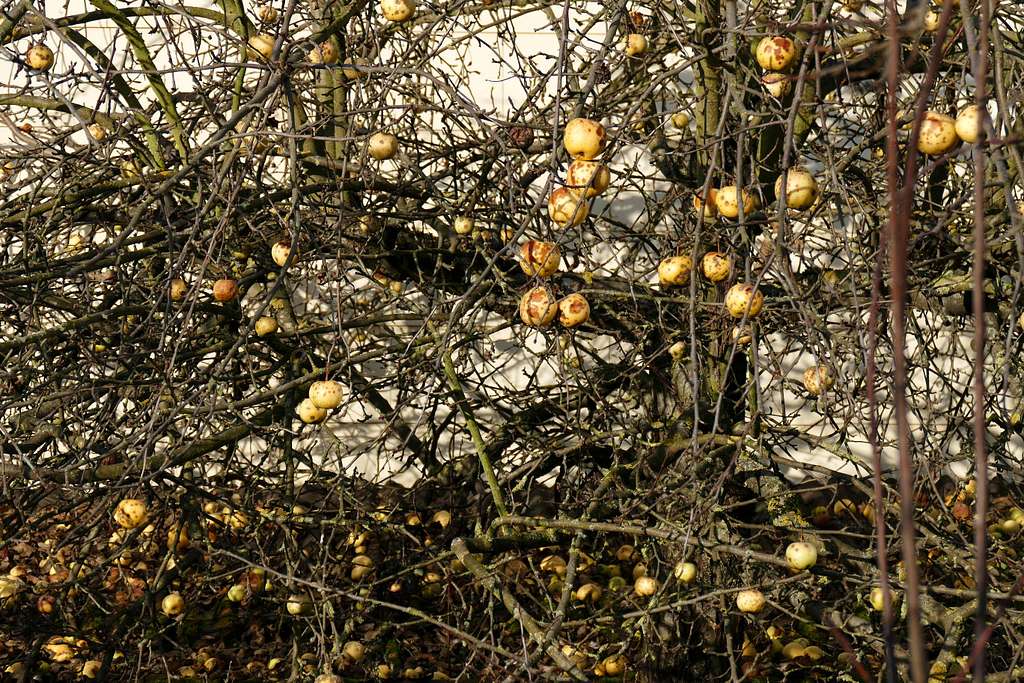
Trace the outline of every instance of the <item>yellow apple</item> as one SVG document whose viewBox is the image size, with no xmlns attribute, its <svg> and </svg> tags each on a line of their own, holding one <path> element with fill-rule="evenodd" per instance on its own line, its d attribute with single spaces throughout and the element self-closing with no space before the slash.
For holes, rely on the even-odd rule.
<svg viewBox="0 0 1024 683">
<path fill-rule="evenodd" d="M 789 544 L 786 550 L 786 559 L 789 566 L 794 569 L 800 571 L 813 567 L 817 561 L 817 550 L 813 544 L 806 542 L 800 541 Z"/>
<path fill-rule="evenodd" d="M 745 189 L 741 190 L 735 186 L 730 185 L 719 188 L 715 196 L 715 203 L 719 214 L 727 218 L 735 218 L 739 217 L 740 201 L 742 199 L 744 213 L 748 216 L 757 209 L 758 203 L 755 197 Z"/>
<path fill-rule="evenodd" d="M 586 199 L 565 187 L 554 189 L 549 198 L 548 205 L 549 216 L 554 223 L 562 229 L 581 224 L 589 214 L 589 207 Z"/>
<path fill-rule="evenodd" d="M 179 301 L 183 299 L 187 293 L 188 289 L 187 283 L 182 278 L 175 278 L 170 281 L 169 288 L 169 295 L 171 300 L 175 301 Z"/>
<path fill-rule="evenodd" d="M 453 230 L 460 235 L 467 235 L 473 232 L 474 222 L 472 217 L 463 215 L 456 217 L 453 223 Z"/>
<path fill-rule="evenodd" d="M 183 613 L 185 609 L 185 602 L 180 593 L 172 592 L 165 596 L 161 602 L 161 611 L 166 615 L 172 617 L 177 616 Z"/>
<path fill-rule="evenodd" d="M 813 175 L 804 168 L 791 168 L 786 175 L 786 188 L 784 202 L 788 208 L 799 210 L 807 209 L 814 203 L 818 195 L 818 185 Z M 782 186 L 783 176 L 780 175 L 775 183 L 775 192 L 777 197 L 782 194 Z"/>
<path fill-rule="evenodd" d="M 275 318 L 268 316 L 260 316 L 255 322 L 254 328 L 257 335 L 261 337 L 275 333 L 278 329 L 278 324 Z"/>
<path fill-rule="evenodd" d="M 292 248 L 289 240 L 280 240 L 272 246 L 271 254 L 274 262 L 278 267 L 282 267 L 286 264 Z"/>
<path fill-rule="evenodd" d="M 814 396 L 818 396 L 827 391 L 835 384 L 835 377 L 828 366 L 822 365 L 817 365 L 806 369 L 803 375 L 803 384 L 808 393 Z"/>
<path fill-rule="evenodd" d="M 764 297 L 752 284 L 744 283 L 738 283 L 728 290 L 725 297 L 725 305 L 730 315 L 735 318 L 742 318 L 746 315 L 752 318 L 759 314 L 763 307 Z"/>
<path fill-rule="evenodd" d="M 682 255 L 664 258 L 659 264 L 658 269 L 658 274 L 659 282 L 662 287 L 680 286 L 689 284 L 689 278 L 693 265 L 692 259 L 688 256 Z"/>
<path fill-rule="evenodd" d="M 576 159 L 569 165 L 566 175 L 566 186 L 589 197 L 597 196 L 606 190 L 610 182 L 610 172 L 606 165 L 598 161 L 583 159 Z"/>
<path fill-rule="evenodd" d="M 369 155 L 379 161 L 391 159 L 397 154 L 399 145 L 397 137 L 391 134 L 382 132 L 374 133 L 369 139 L 367 147 Z"/>
<path fill-rule="evenodd" d="M 533 288 L 525 293 L 520 300 L 519 311 L 521 320 L 527 325 L 540 328 L 548 326 L 554 319 L 558 311 L 558 307 L 554 296 L 547 287 L 540 286 Z"/>
<path fill-rule="evenodd" d="M 311 49 L 308 56 L 311 63 L 328 65 L 337 63 L 340 57 L 338 49 L 332 41 L 326 41 Z"/>
<path fill-rule="evenodd" d="M 276 22 L 278 18 L 278 11 L 270 5 L 261 5 L 257 10 L 257 16 L 261 22 L 268 24 L 272 24 Z"/>
<path fill-rule="evenodd" d="M 697 573 L 697 568 L 694 563 L 681 561 L 674 567 L 674 574 L 677 580 L 685 584 L 691 583 L 695 580 Z"/>
<path fill-rule="evenodd" d="M 761 591 L 754 589 L 749 589 L 740 591 L 736 594 L 736 603 L 737 607 L 741 612 L 748 613 L 758 613 L 763 609 L 766 603 L 766 599 Z"/>
<path fill-rule="evenodd" d="M 248 44 L 250 56 L 257 59 L 270 60 L 272 56 L 275 43 L 276 40 L 274 36 L 264 33 L 259 33 L 249 38 Z"/>
<path fill-rule="evenodd" d="M 797 47 L 792 39 L 782 36 L 769 36 L 763 38 L 756 47 L 755 54 L 757 61 L 762 68 L 769 71 L 781 71 L 787 69 L 797 59 Z"/>
<path fill-rule="evenodd" d="M 148 518 L 148 508 L 146 502 L 140 499 L 130 499 L 122 499 L 117 505 L 114 514 L 114 521 L 121 527 L 129 530 L 134 529 L 144 524 Z"/>
<path fill-rule="evenodd" d="M 560 251 L 556 243 L 534 240 L 529 240 L 520 247 L 520 264 L 523 271 L 529 276 L 535 276 L 545 278 L 557 272 L 560 264 Z"/>
<path fill-rule="evenodd" d="M 580 586 L 575 593 L 576 600 L 583 602 L 597 602 L 600 598 L 602 594 L 602 589 L 597 583 L 589 582 Z"/>
<path fill-rule="evenodd" d="M 333 380 L 315 381 L 310 387 L 308 395 L 310 400 L 317 408 L 326 409 L 332 409 L 338 407 L 341 403 L 343 396 L 343 388 L 341 384 Z"/>
<path fill-rule="evenodd" d="M 955 120 L 955 130 L 958 137 L 965 142 L 973 144 L 979 139 L 982 129 L 982 125 L 981 111 L 977 105 L 970 105 L 961 110 Z"/>
<path fill-rule="evenodd" d="M 606 141 L 606 133 L 604 127 L 599 122 L 584 118 L 576 118 L 569 121 L 566 125 L 563 136 L 563 143 L 567 151 L 573 158 L 582 159 L 593 159 L 603 151 Z"/>
<path fill-rule="evenodd" d="M 761 82 L 766 91 L 774 97 L 780 99 L 786 96 L 792 90 L 792 82 L 786 74 L 775 72 L 767 72 L 761 78 Z"/>
<path fill-rule="evenodd" d="M 641 576 L 635 579 L 634 590 L 637 595 L 643 597 L 648 597 L 654 595 L 658 589 L 658 583 L 655 578 L 646 576 Z"/>
<path fill-rule="evenodd" d="M 626 55 L 631 57 L 640 55 L 647 51 L 648 44 L 648 40 L 643 34 L 635 33 L 629 33 L 626 38 L 623 49 Z"/>
<path fill-rule="evenodd" d="M 571 293 L 558 302 L 559 317 L 559 321 L 563 326 L 571 328 L 579 326 L 589 320 L 590 312 L 590 307 L 588 302 L 582 294 L 576 293 Z"/>
<path fill-rule="evenodd" d="M 952 117 L 938 112 L 930 111 L 925 114 L 920 131 L 918 142 L 918 150 L 922 153 L 930 155 L 940 155 L 953 149 L 959 142 L 956 131 L 956 124 Z"/>
<path fill-rule="evenodd" d="M 721 252 L 713 251 L 705 254 L 702 259 L 701 264 L 702 272 L 707 279 L 713 282 L 720 282 L 728 278 L 730 274 L 732 266 L 731 258 L 726 254 Z"/>
<path fill-rule="evenodd" d="M 44 44 L 40 43 L 36 43 L 29 47 L 25 55 L 25 61 L 29 68 L 38 71 L 47 71 L 51 69 L 54 63 L 54 54 L 52 50 Z"/>
<path fill-rule="evenodd" d="M 381 0 L 380 5 L 381 12 L 386 19 L 393 22 L 402 22 L 406 21 L 412 17 L 416 10 L 416 2 L 413 0 Z"/>
<path fill-rule="evenodd" d="M 93 122 L 87 126 L 87 130 L 90 136 L 98 142 L 101 142 L 107 138 L 107 130 L 101 124 Z"/>
<path fill-rule="evenodd" d="M 319 407 L 314 404 L 311 399 L 307 398 L 301 401 L 296 408 L 296 413 L 302 422 L 308 424 L 312 424 L 321 422 L 327 417 L 327 410 Z"/>
</svg>

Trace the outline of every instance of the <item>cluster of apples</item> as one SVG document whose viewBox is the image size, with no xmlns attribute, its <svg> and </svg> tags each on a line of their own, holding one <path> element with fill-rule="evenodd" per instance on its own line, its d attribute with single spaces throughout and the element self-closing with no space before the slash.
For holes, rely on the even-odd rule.
<svg viewBox="0 0 1024 683">
<path fill-rule="evenodd" d="M 539 285 L 528 290 L 520 299 L 519 312 L 522 321 L 532 327 L 542 328 L 550 325 L 557 316 L 560 323 L 567 328 L 574 328 L 586 322 L 590 315 L 590 306 L 586 298 L 580 293 L 571 293 L 559 300 L 549 286 Z M 557 272 L 560 264 L 560 251 L 558 246 L 552 242 L 529 240 L 520 247 L 520 267 L 530 277 L 547 278 Z"/>
<path fill-rule="evenodd" d="M 796 572 L 808 570 L 816 564 L 818 557 L 817 549 L 814 544 L 804 541 L 798 541 L 789 544 L 785 553 L 786 562 L 792 571 Z M 744 613 L 760 613 L 766 604 L 766 598 L 760 590 L 752 588 L 738 591 L 735 597 L 735 602 L 738 610 Z"/>
<path fill-rule="evenodd" d="M 296 408 L 296 414 L 305 424 L 313 424 L 322 422 L 327 416 L 329 410 L 336 408 L 341 404 L 344 396 L 343 385 L 333 380 L 320 380 L 312 383 L 309 388 L 308 397 L 302 400 Z"/>
<path fill-rule="evenodd" d="M 755 57 L 758 63 L 765 72 L 761 79 L 763 87 L 773 96 L 777 98 L 782 98 L 790 92 L 792 85 L 790 78 L 785 72 L 796 62 L 798 54 L 797 46 L 793 40 L 784 36 L 765 36 L 758 44 L 755 49 Z"/>
<path fill-rule="evenodd" d="M 603 152 L 607 138 L 606 130 L 599 122 L 584 118 L 573 118 L 566 126 L 563 137 L 563 145 L 573 159 L 566 172 L 565 186 L 554 189 L 548 200 L 548 215 L 558 227 L 564 229 L 582 224 L 589 214 L 588 200 L 604 192 L 610 183 L 610 173 L 607 166 L 596 158 Z M 586 323 L 590 315 L 590 304 L 582 294 L 572 293 L 558 301 L 549 287 L 542 285 L 528 290 L 521 298 L 519 307 L 520 317 L 525 324 L 540 328 L 549 326 L 557 315 L 561 324 L 570 328 Z M 557 272 L 560 262 L 559 246 L 551 242 L 531 240 L 522 245 L 520 252 L 520 264 L 524 272 L 531 277 L 547 278 Z"/>
<path fill-rule="evenodd" d="M 924 114 L 917 146 L 919 152 L 929 155 L 939 155 L 951 151 L 962 141 L 971 144 L 975 143 L 980 138 L 983 124 L 982 113 L 978 105 L 970 105 L 961 110 L 955 118 L 939 112 L 929 111 Z"/>
<path fill-rule="evenodd" d="M 764 295 L 751 283 L 737 283 L 728 289 L 725 296 L 725 307 L 730 316 L 737 319 L 754 318 L 762 311 L 764 304 Z M 659 263 L 658 270 L 659 284 L 664 288 L 676 287 L 688 285 L 693 265 L 692 259 L 684 254 L 665 258 Z M 726 253 L 715 251 L 705 253 L 701 260 L 701 271 L 706 279 L 716 284 L 723 282 L 728 278 L 732 270 L 732 259 Z M 749 342 L 749 337 L 742 336 L 738 333 L 733 335 L 744 343 Z"/>
<path fill-rule="evenodd" d="M 557 188 L 549 195 L 548 210 L 551 220 L 561 229 L 580 225 L 589 215 L 588 200 L 603 193 L 610 183 L 610 173 L 607 166 L 597 159 L 604 149 L 608 137 L 602 123 L 585 118 L 574 118 L 567 123 L 563 136 L 563 144 L 572 159 L 566 173 L 565 186 Z"/>
</svg>

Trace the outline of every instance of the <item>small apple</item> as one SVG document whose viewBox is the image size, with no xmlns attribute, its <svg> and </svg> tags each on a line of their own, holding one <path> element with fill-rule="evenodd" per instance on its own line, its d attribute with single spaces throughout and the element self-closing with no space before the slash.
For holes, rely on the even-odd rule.
<svg viewBox="0 0 1024 683">
<path fill-rule="evenodd" d="M 658 583 L 655 578 L 647 576 L 641 576 L 635 579 L 634 590 L 637 595 L 643 597 L 648 597 L 654 595 L 658 589 Z"/>
<path fill-rule="evenodd" d="M 554 190 L 549 198 L 548 205 L 549 216 L 554 223 L 561 228 L 576 226 L 582 223 L 589 214 L 589 207 L 586 199 L 578 195 L 568 188 L 562 187 Z"/>
<path fill-rule="evenodd" d="M 799 639 L 786 644 L 781 651 L 782 658 L 793 660 L 805 655 L 805 639 Z"/>
<path fill-rule="evenodd" d="M 676 579 L 682 583 L 687 584 L 691 583 L 695 580 L 697 573 L 697 568 L 694 563 L 681 561 L 675 565 L 674 572 L 673 572 Z"/>
<path fill-rule="evenodd" d="M 180 593 L 172 592 L 165 596 L 161 602 L 161 611 L 167 616 L 172 617 L 177 616 L 183 613 L 185 609 L 185 602 Z"/>
<path fill-rule="evenodd" d="M 357 581 L 372 573 L 375 565 L 372 559 L 365 555 L 356 555 L 352 561 L 352 568 L 350 574 L 352 580 Z"/>
<path fill-rule="evenodd" d="M 83 663 L 81 671 L 81 676 L 88 679 L 94 679 L 98 677 L 100 672 L 102 669 L 102 662 L 98 660 L 88 660 Z"/>
<path fill-rule="evenodd" d="M 168 551 L 173 552 L 181 553 L 189 547 L 190 543 L 190 538 L 188 528 L 185 524 L 179 522 L 173 524 L 167 533 L 167 544 Z"/>
<path fill-rule="evenodd" d="M 792 39 L 782 36 L 766 36 L 758 44 L 755 51 L 756 60 L 762 68 L 768 71 L 781 71 L 786 69 L 797 59 L 797 48 Z"/>
<path fill-rule="evenodd" d="M 623 50 L 626 55 L 632 57 L 643 54 L 648 49 L 648 40 L 643 34 L 637 33 L 631 33 L 627 35 L 624 43 Z"/>
<path fill-rule="evenodd" d="M 918 142 L 918 149 L 921 153 L 931 155 L 940 155 L 953 149 L 959 142 L 956 131 L 956 123 L 952 117 L 938 112 L 930 111 L 925 114 L 920 131 Z"/>
<path fill-rule="evenodd" d="M 934 33 L 938 31 L 940 20 L 940 15 L 932 10 L 925 13 L 923 20 L 923 28 L 925 33 Z"/>
<path fill-rule="evenodd" d="M 561 557 L 557 555 L 548 555 L 541 560 L 540 567 L 541 571 L 553 573 L 559 576 L 564 576 L 567 571 L 567 566 L 565 560 Z"/>
<path fill-rule="evenodd" d="M 388 21 L 397 22 L 402 22 L 406 21 L 412 17 L 416 10 L 416 4 L 415 0 L 381 0 L 380 4 L 380 8 L 383 15 Z"/>
<path fill-rule="evenodd" d="M 801 541 L 789 544 L 786 550 L 786 559 L 789 566 L 793 569 L 800 571 L 813 567 L 817 561 L 817 550 L 813 544 Z"/>
<path fill-rule="evenodd" d="M 148 508 L 146 502 L 140 499 L 130 499 L 122 499 L 117 505 L 114 514 L 114 521 L 121 527 L 129 530 L 137 528 L 146 522 L 148 518 Z"/>
<path fill-rule="evenodd" d="M 693 195 L 693 204 L 695 211 L 700 215 L 702 222 L 708 222 L 714 219 L 718 214 L 716 203 L 716 199 L 718 190 L 715 188 L 709 188 L 708 195 L 708 202 L 705 202 L 698 192 Z"/>
<path fill-rule="evenodd" d="M 980 136 L 982 129 L 982 124 L 981 111 L 977 105 L 970 105 L 961 110 L 955 120 L 955 130 L 958 137 L 965 142 L 972 144 L 977 142 Z"/>
<path fill-rule="evenodd" d="M 792 82 L 789 77 L 785 74 L 777 72 L 767 72 L 761 78 L 761 83 L 765 90 L 774 97 L 780 99 L 788 95 L 792 88 Z"/>
<path fill-rule="evenodd" d="M 321 64 L 328 65 L 337 63 L 340 56 L 338 49 L 332 41 L 326 41 L 311 49 L 308 55 L 309 61 L 313 64 Z"/>
<path fill-rule="evenodd" d="M 879 585 L 870 590 L 869 601 L 873 610 L 881 613 L 884 609 L 884 597 L 882 588 Z M 891 591 L 890 594 L 893 599 L 895 596 Z"/>
<path fill-rule="evenodd" d="M 285 605 L 287 613 L 292 616 L 302 616 L 312 612 L 312 601 L 309 596 L 302 594 L 293 594 L 288 597 Z"/>
<path fill-rule="evenodd" d="M 705 253 L 701 261 L 701 268 L 704 275 L 707 279 L 713 282 L 721 282 L 729 277 L 732 267 L 732 263 L 731 259 L 727 254 L 715 251 Z"/>
<path fill-rule="evenodd" d="M 563 136 L 563 143 L 567 151 L 573 158 L 582 159 L 594 159 L 603 151 L 606 141 L 606 133 L 604 127 L 599 122 L 584 118 L 576 118 L 569 121 L 566 125 Z"/>
<path fill-rule="evenodd" d="M 248 43 L 249 49 L 248 51 L 250 56 L 255 59 L 261 59 L 267 61 L 271 59 L 276 40 L 274 36 L 264 33 L 260 33 L 249 38 Z"/>
<path fill-rule="evenodd" d="M 359 662 L 365 657 L 365 647 L 360 641 L 349 641 L 344 644 L 342 651 L 343 655 L 353 662 Z"/>
<path fill-rule="evenodd" d="M 292 250 L 291 242 L 287 240 L 279 240 L 272 245 L 271 253 L 274 263 L 279 267 L 284 267 Z"/>
<path fill-rule="evenodd" d="M 372 135 L 369 139 L 367 145 L 368 152 L 374 159 L 379 161 L 391 159 L 397 154 L 399 146 L 398 138 L 390 133 L 379 132 Z"/>
<path fill-rule="evenodd" d="M 365 68 L 368 64 L 367 60 L 361 57 L 355 57 L 348 63 L 342 66 L 341 71 L 345 79 L 352 80 L 357 80 L 369 74 L 369 71 Z"/>
<path fill-rule="evenodd" d="M 583 159 L 576 159 L 569 165 L 566 175 L 566 184 L 569 188 L 582 193 L 587 197 L 596 197 L 606 190 L 610 182 L 610 172 L 606 165 L 598 161 Z"/>
<path fill-rule="evenodd" d="M 602 595 L 602 589 L 597 583 L 589 582 L 580 586 L 575 593 L 576 600 L 582 602 L 597 602 Z"/>
<path fill-rule="evenodd" d="M 98 142 L 101 142 L 107 138 L 107 130 L 101 124 L 93 122 L 87 126 L 87 131 L 92 138 Z"/>
<path fill-rule="evenodd" d="M 270 5 L 260 5 L 257 10 L 257 16 L 262 23 L 267 24 L 272 24 L 276 22 L 278 18 L 278 11 Z"/>
<path fill-rule="evenodd" d="M 460 235 L 467 235 L 473 232 L 474 222 L 471 216 L 460 215 L 460 216 L 456 217 L 453 223 L 453 230 Z"/>
<path fill-rule="evenodd" d="M 260 316 L 255 322 L 254 326 L 257 336 L 263 337 L 275 333 L 278 329 L 278 324 L 276 319 L 270 316 Z"/>
<path fill-rule="evenodd" d="M 623 655 L 613 655 L 608 657 L 601 662 L 601 665 L 608 676 L 620 676 L 625 672 L 627 661 Z"/>
<path fill-rule="evenodd" d="M 786 175 L 786 187 L 784 203 L 789 209 L 803 210 L 809 208 L 818 197 L 818 185 L 813 175 L 805 169 L 796 167 L 790 169 Z M 777 197 L 782 194 L 782 186 L 783 176 L 780 175 L 775 183 L 775 192 Z"/>
<path fill-rule="evenodd" d="M 531 289 L 522 296 L 519 306 L 520 319 L 527 325 L 540 328 L 548 326 L 554 319 L 558 311 L 558 307 L 554 296 L 547 287 L 539 286 Z"/>
<path fill-rule="evenodd" d="M 544 278 L 549 277 L 557 271 L 560 264 L 560 251 L 556 243 L 534 240 L 529 240 L 520 247 L 520 264 L 523 271 L 529 276 L 535 276 Z"/>
<path fill-rule="evenodd" d="M 803 384 L 808 393 L 813 396 L 817 396 L 829 390 L 835 384 L 835 377 L 829 367 L 824 365 L 817 365 L 806 369 L 803 375 Z"/>
<path fill-rule="evenodd" d="M 588 302 L 582 294 L 576 293 L 571 293 L 558 302 L 559 317 L 559 321 L 563 326 L 571 328 L 579 326 L 589 320 L 590 314 L 590 307 Z"/>
<path fill-rule="evenodd" d="M 38 71 L 49 71 L 52 67 L 54 63 L 54 54 L 52 50 L 44 44 L 40 43 L 36 43 L 29 47 L 25 55 L 25 60 L 30 69 Z"/>
<path fill-rule="evenodd" d="M 719 214 L 727 218 L 736 218 L 739 216 L 740 204 L 741 198 L 744 212 L 747 216 L 758 208 L 758 203 L 755 197 L 745 189 L 741 190 L 735 186 L 730 185 L 719 188 L 715 196 L 715 204 Z"/>
<path fill-rule="evenodd" d="M 327 417 L 327 410 L 316 406 L 308 397 L 299 403 L 296 408 L 296 413 L 302 422 L 308 424 L 312 424 L 321 422 Z"/>
<path fill-rule="evenodd" d="M 728 290 L 725 297 L 725 305 L 730 315 L 735 318 L 742 318 L 746 316 L 752 318 L 758 315 L 763 308 L 764 300 L 763 294 L 751 284 L 745 283 L 738 283 Z"/>
<path fill-rule="evenodd" d="M 224 278 L 216 281 L 213 286 L 213 296 L 216 301 L 221 302 L 225 302 L 230 301 L 236 298 L 238 294 L 238 288 L 236 280 Z"/>
<path fill-rule="evenodd" d="M 693 264 L 692 259 L 688 256 L 681 255 L 664 258 L 659 264 L 658 269 L 658 274 L 659 282 L 662 287 L 681 286 L 689 284 L 689 279 Z"/>
<path fill-rule="evenodd" d="M 674 112 L 671 117 L 671 121 L 674 127 L 680 130 L 687 130 L 690 121 L 690 117 L 686 112 L 680 111 Z"/>
<path fill-rule="evenodd" d="M 308 394 L 309 398 L 316 407 L 324 409 L 334 409 L 340 405 L 343 397 L 343 388 L 341 384 L 332 380 L 315 381 L 310 387 Z"/>
<path fill-rule="evenodd" d="M 748 589 L 740 591 L 736 594 L 736 603 L 737 607 L 741 612 L 748 613 L 758 613 L 765 607 L 766 600 L 762 592 L 756 589 Z"/>
</svg>

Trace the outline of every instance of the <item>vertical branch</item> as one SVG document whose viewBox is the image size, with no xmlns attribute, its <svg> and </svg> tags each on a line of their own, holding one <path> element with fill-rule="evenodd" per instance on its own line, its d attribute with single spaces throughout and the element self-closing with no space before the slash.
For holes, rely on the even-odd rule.
<svg viewBox="0 0 1024 683">
<path fill-rule="evenodd" d="M 972 312 L 974 319 L 974 367 L 973 388 L 974 410 L 973 420 L 975 459 L 976 505 L 974 523 L 976 603 L 975 638 L 979 646 L 974 654 L 974 681 L 984 681 L 986 669 L 985 646 L 988 578 L 987 568 L 988 460 L 986 439 L 987 429 L 985 414 L 985 354 L 986 334 L 984 278 L 986 244 L 985 233 L 985 176 L 988 121 L 987 106 L 988 34 L 990 7 L 985 0 L 980 3 L 981 17 L 977 31 L 973 24 L 972 11 L 965 0 L 959 0 L 965 35 L 965 40 L 975 83 L 975 101 L 980 113 L 979 138 L 973 149 L 973 201 L 974 241 L 972 297 Z"/>
</svg>

